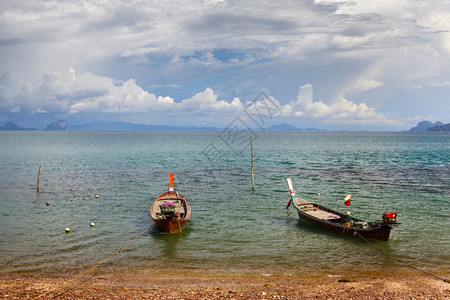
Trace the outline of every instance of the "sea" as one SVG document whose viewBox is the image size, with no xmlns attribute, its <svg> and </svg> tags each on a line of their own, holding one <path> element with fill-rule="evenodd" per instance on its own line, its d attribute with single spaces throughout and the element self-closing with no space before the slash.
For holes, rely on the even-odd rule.
<svg viewBox="0 0 450 300">
<path fill-rule="evenodd" d="M 325 274 L 339 276 L 353 272 L 388 272 L 406 271 L 448 274 L 450 263 L 450 133 L 372 132 L 279 132 L 226 130 L 222 131 L 166 132 L 0 131 L 0 272 L 3 276 L 17 274 L 55 275 L 80 273 L 100 263 L 96 271 L 137 270 L 152 272 L 167 272 L 178 270 L 219 273 L 245 273 L 269 276 L 280 274 Z M 398 212 L 398 225 L 387 242 L 330 232 L 301 221 L 293 209 L 285 209 L 290 197 L 285 178 L 292 178 L 297 195 L 364 220 L 381 220 L 383 212 Z M 175 189 L 189 200 L 193 212 L 181 235 L 162 235 L 153 227 L 149 212 L 154 198 L 168 190 L 168 173 L 175 174 Z M 343 205 L 346 194 L 352 194 L 351 206 Z M 252 187 L 252 149 L 253 157 L 254 191 Z M 37 180 L 41 163 L 42 167 L 39 178 L 39 193 Z"/>
</svg>

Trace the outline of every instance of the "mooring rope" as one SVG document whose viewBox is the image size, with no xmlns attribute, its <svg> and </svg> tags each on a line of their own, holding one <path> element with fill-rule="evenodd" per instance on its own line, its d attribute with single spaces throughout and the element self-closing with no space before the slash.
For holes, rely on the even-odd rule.
<svg viewBox="0 0 450 300">
<path fill-rule="evenodd" d="M 423 270 L 415 266 L 410 264 L 404 263 L 398 259 L 396 259 L 397 261 L 398 262 L 404 266 L 412 268 L 425 274 L 436 279 L 437 279 L 441 280 L 447 283 L 450 283 L 450 281 L 449 280 L 430 273 Z M 356 234 L 373 247 L 389 258 L 393 259 L 394 258 L 384 251 L 368 240 L 359 233 L 356 230 L 355 232 Z"/>
<path fill-rule="evenodd" d="M 87 273 L 95 269 L 99 266 L 106 262 L 113 257 L 122 251 L 135 241 L 137 239 L 145 233 L 152 225 L 150 225 L 145 229 L 138 235 L 129 242 L 120 248 L 108 257 L 87 270 L 85 270 L 66 282 L 64 283 L 67 285 L 74 281 L 78 278 Z M 90 280 L 95 276 L 95 274 L 90 277 L 84 281 L 67 289 L 61 293 L 55 296 L 59 297 L 63 295 L 73 289 L 79 286 L 80 286 Z M 57 289 L 54 289 L 40 295 L 36 298 L 40 298 L 46 295 Z"/>
<path fill-rule="evenodd" d="M 182 233 L 182 230 L 180 222 L 180 218 L 178 217 L 177 219 L 180 233 Z"/>
</svg>

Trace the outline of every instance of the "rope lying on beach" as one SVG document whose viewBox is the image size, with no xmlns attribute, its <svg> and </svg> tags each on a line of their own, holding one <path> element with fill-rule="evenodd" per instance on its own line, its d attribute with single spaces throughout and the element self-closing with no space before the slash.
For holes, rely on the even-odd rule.
<svg viewBox="0 0 450 300">
<path fill-rule="evenodd" d="M 107 261 L 119 253 L 130 245 L 137 239 L 145 233 L 152 225 L 150 225 L 145 229 L 138 235 L 129 242 L 120 248 L 108 257 L 87 270 L 85 270 L 66 282 L 64 283 L 67 285 L 71 283 L 83 275 L 93 270 Z M 55 296 L 55 297 L 59 297 L 63 295 L 73 289 L 83 284 L 92 279 L 95 275 L 95 274 L 90 277 L 82 282 L 69 288 L 65 290 L 61 293 Z M 38 296 L 37 298 L 40 298 L 46 295 L 57 289 L 55 289 L 48 291 Z"/>
<path fill-rule="evenodd" d="M 450 281 L 449 280 L 435 275 L 420 269 L 410 264 L 404 263 L 397 259 L 398 262 L 404 266 L 412 268 L 425 274 L 436 279 L 442 280 L 443 281 L 447 283 L 450 283 Z M 392 259 L 392 257 L 387 253 L 375 245 L 365 238 L 360 234 L 356 231 L 355 232 L 356 234 L 373 247 L 379 251 L 386 256 Z"/>
</svg>

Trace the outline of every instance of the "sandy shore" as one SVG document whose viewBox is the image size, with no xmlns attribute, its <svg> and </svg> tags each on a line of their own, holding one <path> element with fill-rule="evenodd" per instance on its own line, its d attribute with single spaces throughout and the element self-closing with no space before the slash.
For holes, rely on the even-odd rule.
<svg viewBox="0 0 450 300">
<path fill-rule="evenodd" d="M 4 276 L 0 277 L 0 298 L 11 299 L 127 299 L 450 299 L 450 284 L 441 280 L 417 273 L 404 274 L 394 274 L 386 277 L 380 274 L 355 274 L 351 276 L 335 275 L 297 275 L 239 274 L 233 273 L 227 274 L 207 273 L 199 271 L 194 272 L 174 270 L 168 270 L 164 272 L 118 272 L 120 271 L 98 274 L 87 274 L 77 277 L 53 277 L 13 275 Z M 439 274 L 443 277 L 447 274 Z"/>
</svg>

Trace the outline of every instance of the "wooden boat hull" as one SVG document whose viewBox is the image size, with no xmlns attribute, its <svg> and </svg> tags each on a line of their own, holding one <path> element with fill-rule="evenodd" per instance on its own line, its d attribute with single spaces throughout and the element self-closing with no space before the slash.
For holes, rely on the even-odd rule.
<svg viewBox="0 0 450 300">
<path fill-rule="evenodd" d="M 388 225 L 375 228 L 365 229 L 352 226 L 347 227 L 347 226 L 325 221 L 311 216 L 307 214 L 302 211 L 297 209 L 298 214 L 299 218 L 314 225 L 321 227 L 325 229 L 349 235 L 358 235 L 365 238 L 369 238 L 376 239 L 384 241 L 388 241 L 392 227 Z"/>
<path fill-rule="evenodd" d="M 187 220 L 172 219 L 170 220 L 153 220 L 155 226 L 161 234 L 180 234 L 184 230 Z"/>
<path fill-rule="evenodd" d="M 191 214 L 191 210 L 189 202 L 182 195 L 177 192 L 172 190 L 165 193 L 159 196 L 153 203 L 151 208 L 150 215 L 156 228 L 160 233 L 165 234 L 178 234 L 182 233 Z M 174 212 L 171 214 L 166 214 L 162 212 L 161 207 L 166 202 L 172 203 L 174 207 Z"/>
<path fill-rule="evenodd" d="M 392 225 L 397 225 L 395 217 L 398 215 L 395 213 L 385 213 L 383 216 L 383 221 L 368 222 L 351 216 L 349 214 L 344 214 L 308 200 L 296 196 L 293 188 L 291 179 L 289 177 L 287 181 L 291 196 L 291 198 L 286 208 L 287 208 L 292 204 L 298 213 L 300 219 L 325 229 L 341 233 L 342 234 L 349 234 L 362 237 L 363 238 L 370 238 L 385 241 L 389 239 L 391 230 L 393 229 Z"/>
</svg>

